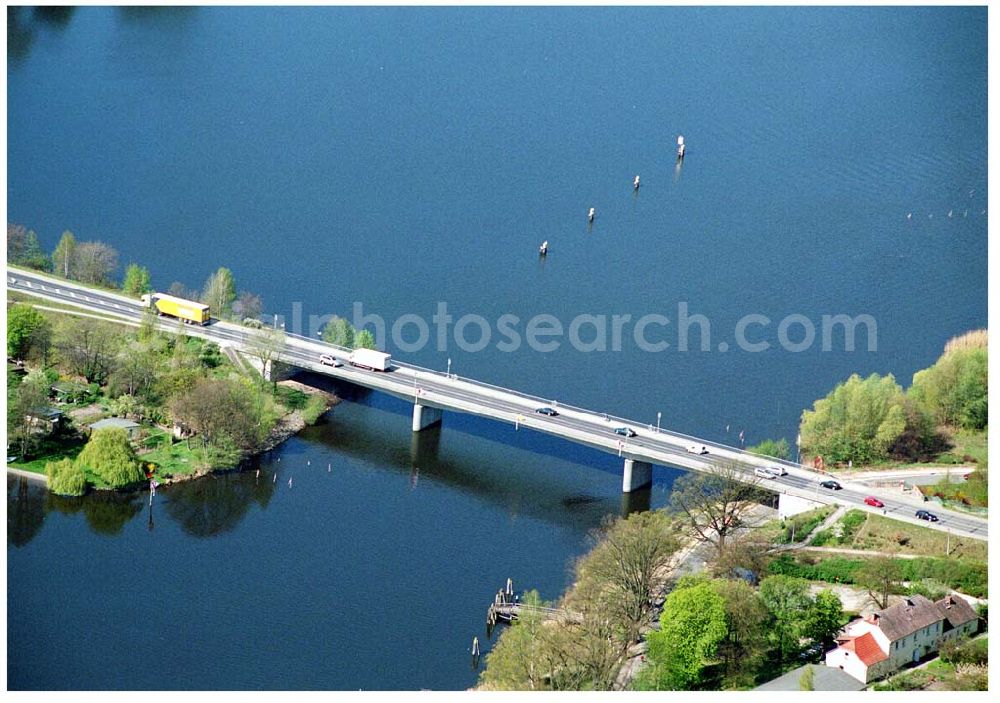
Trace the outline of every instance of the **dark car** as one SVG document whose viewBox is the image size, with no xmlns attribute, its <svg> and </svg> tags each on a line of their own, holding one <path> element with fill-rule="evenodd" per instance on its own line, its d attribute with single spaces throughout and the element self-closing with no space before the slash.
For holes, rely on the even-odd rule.
<svg viewBox="0 0 1000 703">
<path fill-rule="evenodd" d="M 925 520 L 932 522 L 936 522 L 940 519 L 937 516 L 925 510 L 916 510 L 915 516 L 920 519 Z"/>
<path fill-rule="evenodd" d="M 552 408 L 545 406 L 547 407 L 542 407 L 535 410 L 536 413 L 546 415 L 552 417 L 557 416 L 558 412 Z"/>
<path fill-rule="evenodd" d="M 615 434 L 621 435 L 627 437 L 636 437 L 636 432 L 630 428 L 626 427 L 619 427 L 614 430 Z"/>
<path fill-rule="evenodd" d="M 820 483 L 821 487 L 832 490 L 839 490 L 843 487 L 837 482 L 833 480 L 825 480 Z"/>
</svg>

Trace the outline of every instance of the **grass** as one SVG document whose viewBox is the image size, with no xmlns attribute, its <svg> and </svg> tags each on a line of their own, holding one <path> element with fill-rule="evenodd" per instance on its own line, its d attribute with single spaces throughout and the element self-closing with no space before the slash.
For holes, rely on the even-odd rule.
<svg viewBox="0 0 1000 703">
<path fill-rule="evenodd" d="M 155 465 L 154 476 L 161 479 L 171 476 L 185 475 L 193 473 L 205 465 L 205 458 L 204 453 L 198 445 L 198 440 L 194 441 L 189 449 L 187 440 L 172 442 L 171 435 L 159 429 L 153 429 L 145 441 L 146 446 L 157 444 L 156 448 L 139 456 L 140 460 L 145 463 L 151 463 Z"/>
<path fill-rule="evenodd" d="M 11 467 L 44 475 L 47 463 L 64 459 L 75 459 L 85 446 L 86 440 L 76 436 L 70 438 L 62 437 L 48 437 L 44 438 L 36 451 L 37 457 L 29 461 L 21 461 L 9 462 Z M 8 454 L 17 454 L 16 446 L 12 446 Z"/>
<path fill-rule="evenodd" d="M 957 430 L 952 436 L 953 447 L 937 457 L 936 462 L 944 464 L 967 464 L 971 463 L 986 464 L 988 452 L 988 432 L 981 431 Z"/>
<path fill-rule="evenodd" d="M 836 506 L 824 506 L 781 520 L 773 520 L 766 523 L 759 528 L 757 534 L 772 543 L 779 544 L 789 544 L 793 542 L 793 534 L 795 540 L 800 541 L 804 538 L 830 515 L 834 512 Z"/>
<path fill-rule="evenodd" d="M 987 542 L 966 537 L 952 535 L 928 528 L 901 522 L 859 510 L 850 510 L 835 525 L 819 534 L 812 541 L 813 546 L 838 546 L 853 549 L 925 556 L 945 557 L 948 549 L 951 558 L 985 561 L 987 557 Z"/>
<path fill-rule="evenodd" d="M 112 323 L 136 327 L 136 323 L 131 323 L 123 318 L 104 314 L 100 310 L 92 311 L 83 307 L 73 306 L 32 295 L 23 291 L 7 291 L 8 301 L 52 309 L 42 311 L 59 314 L 51 311 L 56 310 L 63 314 L 78 316 L 84 314 Z"/>
</svg>

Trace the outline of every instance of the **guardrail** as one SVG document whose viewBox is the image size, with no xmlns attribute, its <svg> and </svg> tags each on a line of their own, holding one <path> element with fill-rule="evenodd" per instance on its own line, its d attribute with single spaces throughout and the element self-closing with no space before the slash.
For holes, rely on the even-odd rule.
<svg viewBox="0 0 1000 703">
<path fill-rule="evenodd" d="M 498 386 L 478 379 L 469 378 L 401 361 L 394 357 L 393 364 L 402 369 L 442 379 L 462 382 L 475 387 L 515 397 L 536 405 L 550 405 L 556 408 L 631 427 L 644 427 L 655 433 L 658 431 L 649 423 L 640 423 L 632 419 L 600 412 L 551 399 L 538 396 L 511 388 Z M 660 429 L 658 433 L 715 449 L 764 460 L 787 467 L 819 474 L 813 467 L 787 460 L 756 454 L 745 449 L 671 430 Z M 349 348 L 294 333 L 285 332 L 287 336 L 321 347 L 335 350 L 348 354 L 353 350 Z"/>
</svg>

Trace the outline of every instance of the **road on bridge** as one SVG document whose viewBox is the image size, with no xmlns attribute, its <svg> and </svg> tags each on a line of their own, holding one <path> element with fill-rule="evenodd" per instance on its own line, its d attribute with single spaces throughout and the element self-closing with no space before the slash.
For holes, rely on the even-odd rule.
<svg viewBox="0 0 1000 703">
<path fill-rule="evenodd" d="M 820 482 L 830 477 L 805 466 L 751 454 L 736 448 L 670 431 L 660 431 L 624 418 L 561 404 L 519 392 L 393 360 L 391 372 L 375 372 L 348 365 L 333 367 L 321 364 L 318 356 L 328 353 L 346 361 L 349 350 L 293 334 L 286 334 L 285 346 L 279 361 L 373 389 L 378 389 L 425 406 L 465 412 L 552 434 L 633 460 L 705 472 L 723 464 L 740 462 L 749 477 L 771 491 L 826 504 L 837 504 L 878 513 L 894 519 L 982 539 L 987 539 L 987 520 L 934 506 L 932 510 L 941 520 L 932 524 L 915 518 L 916 510 L 929 507 L 918 499 L 905 496 L 878 496 L 886 506 L 876 509 L 862 502 L 874 489 L 840 480 L 843 489 L 834 491 L 820 487 Z M 141 302 L 110 291 L 101 291 L 34 272 L 7 267 L 7 289 L 118 318 L 137 324 L 143 316 Z M 214 319 L 208 326 L 186 326 L 186 332 L 242 351 L 249 347 L 256 330 Z M 753 478 L 753 467 L 782 465 L 788 473 L 780 478 L 762 480 Z M 542 406 L 554 407 L 559 415 L 549 416 L 534 412 Z M 637 434 L 627 438 L 615 433 L 617 427 L 628 427 Z M 689 447 L 707 447 L 708 454 L 691 453 Z M 176 329 L 176 321 L 161 324 L 162 329 Z"/>
</svg>

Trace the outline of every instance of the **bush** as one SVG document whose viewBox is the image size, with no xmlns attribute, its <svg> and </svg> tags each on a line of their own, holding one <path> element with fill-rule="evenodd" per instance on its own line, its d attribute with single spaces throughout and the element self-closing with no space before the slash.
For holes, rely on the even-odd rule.
<svg viewBox="0 0 1000 703">
<path fill-rule="evenodd" d="M 309 396 L 305 406 L 301 411 L 302 416 L 305 422 L 310 425 L 314 424 L 327 409 L 325 400 L 320 394 L 314 394 Z"/>
<path fill-rule="evenodd" d="M 896 559 L 892 561 L 900 568 L 902 580 L 916 582 L 931 580 L 975 597 L 986 597 L 988 585 L 988 574 L 985 562 L 965 561 L 924 557 L 913 559 Z M 834 557 L 809 564 L 804 557 L 796 558 L 786 552 L 773 560 L 766 571 L 770 574 L 780 574 L 814 580 L 841 583 L 855 583 L 857 571 L 867 560 L 858 558 Z"/>
<path fill-rule="evenodd" d="M 930 600 L 935 601 L 939 600 L 947 595 L 950 590 L 946 584 L 934 579 L 927 578 L 912 583 L 908 589 L 909 595 L 922 595 Z"/>
<path fill-rule="evenodd" d="M 940 646 L 940 658 L 947 663 L 956 664 L 984 665 L 988 663 L 988 639 L 973 639 L 965 638 L 948 640 Z"/>
<path fill-rule="evenodd" d="M 778 440 L 767 439 L 756 445 L 747 447 L 747 451 L 758 455 L 771 457 L 786 460 L 790 459 L 790 448 L 787 440 L 783 438 Z"/>
<path fill-rule="evenodd" d="M 46 469 L 50 491 L 58 495 L 69 496 L 81 496 L 87 491 L 87 481 L 82 468 L 69 459 L 64 459 L 56 462 L 47 462 Z"/>
</svg>

